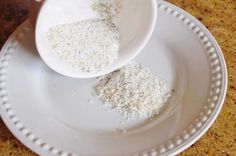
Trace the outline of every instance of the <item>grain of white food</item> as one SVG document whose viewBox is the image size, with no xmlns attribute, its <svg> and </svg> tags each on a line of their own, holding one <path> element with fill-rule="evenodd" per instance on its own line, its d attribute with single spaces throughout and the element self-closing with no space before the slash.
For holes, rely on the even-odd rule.
<svg viewBox="0 0 236 156">
<path fill-rule="evenodd" d="M 99 78 L 95 86 L 95 91 L 99 99 L 107 106 L 111 109 L 123 115 L 125 115 L 130 119 L 134 117 L 147 118 L 151 117 L 158 114 L 161 108 L 170 96 L 170 90 L 168 87 L 166 82 L 157 78 L 154 74 L 152 74 L 150 70 L 142 65 L 132 62 L 126 66 L 114 72 Z"/>
<path fill-rule="evenodd" d="M 97 12 L 100 17 L 106 19 L 113 21 L 114 21 L 115 17 L 116 19 L 120 13 L 121 7 L 121 0 L 93 0 L 92 7 L 93 10 Z"/>
<path fill-rule="evenodd" d="M 60 59 L 74 67 L 78 67 L 81 70 L 85 72 L 97 72 L 106 67 L 112 64 L 116 61 L 118 57 L 118 53 L 120 42 L 120 35 L 118 30 L 116 26 L 107 20 L 97 19 L 90 19 L 70 24 L 66 24 L 60 25 L 53 27 L 51 27 L 47 33 L 47 38 L 51 47 L 56 53 L 60 58 Z"/>
</svg>

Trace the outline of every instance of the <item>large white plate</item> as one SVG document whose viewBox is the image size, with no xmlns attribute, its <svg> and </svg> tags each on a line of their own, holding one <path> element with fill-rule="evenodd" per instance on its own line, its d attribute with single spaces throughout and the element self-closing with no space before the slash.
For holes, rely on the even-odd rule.
<svg viewBox="0 0 236 156">
<path fill-rule="evenodd" d="M 151 121 L 147 120 L 136 120 L 120 125 L 122 117 L 113 112 L 107 112 L 96 98 L 91 95 L 93 84 L 93 79 L 73 79 L 61 76 L 49 69 L 42 61 L 38 55 L 35 48 L 33 32 L 29 25 L 28 21 L 19 27 L 6 43 L 1 52 L 0 81 L 0 110 L 1 116 L 7 126 L 18 139 L 28 147 L 39 154 L 44 155 L 60 155 L 65 156 L 86 155 L 174 155 L 184 150 L 192 144 L 203 135 L 215 120 L 223 104 L 226 92 L 227 80 L 227 74 L 225 62 L 221 51 L 215 40 L 203 25 L 190 15 L 182 10 L 166 2 L 158 1 L 158 16 L 156 29 L 149 43 L 137 59 L 137 61 L 142 63 L 147 66 L 154 72 L 168 81 L 170 87 L 176 89 L 170 100 L 163 109 L 160 115 Z M 126 129 L 128 133 L 121 133 L 121 129 Z M 91 98 L 93 102 L 88 102 Z"/>
</svg>

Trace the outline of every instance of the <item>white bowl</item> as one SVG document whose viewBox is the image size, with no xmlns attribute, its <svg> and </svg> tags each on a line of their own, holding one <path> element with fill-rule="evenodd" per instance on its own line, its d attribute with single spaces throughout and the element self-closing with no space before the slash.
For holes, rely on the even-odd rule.
<svg viewBox="0 0 236 156">
<path fill-rule="evenodd" d="M 121 34 L 121 43 L 119 51 L 119 56 L 117 61 L 112 65 L 105 68 L 99 72 L 92 72 L 88 73 L 84 72 L 77 68 L 73 67 L 59 59 L 50 47 L 46 39 L 45 35 L 50 27 L 62 24 L 94 18 L 98 18 L 96 13 L 91 10 L 91 0 L 46 0 L 42 6 L 37 17 L 35 32 L 36 47 L 41 57 L 48 66 L 55 71 L 63 75 L 76 78 L 84 78 L 95 77 L 107 74 L 121 67 L 126 64 L 139 54 L 149 40 L 154 29 L 155 23 L 156 23 L 157 9 L 156 0 L 121 0 L 122 4 L 122 7 L 120 15 L 120 22 L 118 22 L 118 26 Z"/>
</svg>

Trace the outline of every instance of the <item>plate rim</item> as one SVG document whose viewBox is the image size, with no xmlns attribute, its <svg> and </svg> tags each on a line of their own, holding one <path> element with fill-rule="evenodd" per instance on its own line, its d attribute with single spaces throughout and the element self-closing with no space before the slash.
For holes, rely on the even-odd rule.
<svg viewBox="0 0 236 156">
<path fill-rule="evenodd" d="M 216 99 L 214 110 L 208 115 L 204 112 L 200 115 L 202 112 L 198 115 L 203 117 L 196 123 L 201 125 L 199 129 L 195 127 L 191 127 L 189 132 L 189 127 L 182 130 L 186 132 L 182 136 L 178 135 L 171 138 L 166 143 L 154 148 L 143 151 L 138 152 L 137 154 L 145 154 L 150 155 L 154 154 L 161 155 L 175 155 L 183 151 L 193 144 L 203 136 L 217 118 L 219 114 L 224 103 L 227 91 L 228 79 L 228 75 L 227 68 L 223 53 L 219 45 L 216 40 L 209 31 L 203 24 L 190 14 L 182 9 L 168 2 L 161 0 L 157 0 L 158 9 L 160 9 L 166 13 L 179 19 L 185 26 L 187 25 L 192 31 L 196 31 L 195 35 L 198 35 L 198 37 L 204 37 L 200 40 L 209 39 L 206 45 L 209 43 L 211 43 L 210 47 L 213 47 L 218 58 L 221 74 L 221 81 L 220 92 L 217 101 Z M 14 115 L 14 112 L 11 108 L 9 103 L 4 101 L 4 98 L 7 98 L 1 89 L 4 82 L 1 77 L 0 82 L 1 86 L 0 90 L 0 103 L 1 101 L 0 110 L 0 115 L 2 119 L 5 124 L 15 137 L 19 140 L 26 146 L 35 152 L 39 154 L 49 155 L 53 154 L 62 155 L 78 155 L 76 154 L 70 153 L 56 148 L 44 142 L 39 138 L 32 133 L 28 128 L 24 127 L 20 120 Z M 18 41 L 24 34 L 21 32 L 22 30 L 27 31 L 27 29 L 31 29 L 29 25 L 29 20 L 27 20 L 16 29 L 16 30 L 8 39 L 4 45 L 1 50 L 0 56 L 1 66 L 7 61 L 6 54 L 7 48 L 11 44 L 16 47 L 14 41 L 17 37 Z M 0 72 L 0 78 L 4 73 Z M 191 134 L 194 129 L 195 133 Z M 193 123 L 188 123 L 191 125 Z"/>
<path fill-rule="evenodd" d="M 195 17 L 186 11 L 179 7 L 169 2 L 162 0 L 157 0 L 158 9 L 162 8 L 164 11 L 178 17 L 176 18 L 182 18 L 180 19 L 182 23 L 187 25 L 193 29 L 194 29 L 191 25 L 191 23 L 186 23 L 188 22 L 192 22 L 197 24 L 197 27 L 200 27 L 205 34 L 210 40 L 212 42 L 213 46 L 215 49 L 220 61 L 223 75 L 222 78 L 222 83 L 223 81 L 222 88 L 222 92 L 219 99 L 216 104 L 216 106 L 218 106 L 211 115 L 201 128 L 192 136 L 192 140 L 186 141 L 186 143 L 181 145 L 173 151 L 170 150 L 170 151 L 164 154 L 165 155 L 176 155 L 188 148 L 201 138 L 209 129 L 215 121 L 219 114 L 222 108 L 223 107 L 227 92 L 228 86 L 228 74 L 227 65 L 221 48 L 217 41 L 207 28 L 206 29 L 205 25 L 201 22 Z M 170 8 L 173 10 L 178 12 L 179 10 L 179 15 L 177 15 L 169 10 L 168 9 Z M 183 17 L 180 16 L 183 15 Z"/>
</svg>

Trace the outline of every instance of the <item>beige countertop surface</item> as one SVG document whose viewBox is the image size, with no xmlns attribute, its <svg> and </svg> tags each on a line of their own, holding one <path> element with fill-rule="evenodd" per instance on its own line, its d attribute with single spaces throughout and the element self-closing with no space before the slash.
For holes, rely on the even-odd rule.
<svg viewBox="0 0 236 156">
<path fill-rule="evenodd" d="M 227 96 L 224 105 L 220 114 L 216 121 L 203 137 L 189 148 L 179 155 L 186 156 L 236 156 L 236 0 L 168 0 L 171 2 L 189 12 L 201 21 L 211 32 L 218 42 L 222 49 L 228 66 L 229 82 Z M 0 0 L 0 49 L 8 37 L 17 27 L 20 24 L 28 17 L 28 10 L 29 0 Z M 19 142 L 11 133 L 0 119 L 0 156 L 32 156 L 36 155 Z"/>
</svg>

